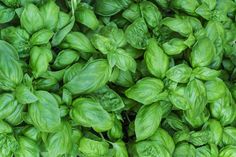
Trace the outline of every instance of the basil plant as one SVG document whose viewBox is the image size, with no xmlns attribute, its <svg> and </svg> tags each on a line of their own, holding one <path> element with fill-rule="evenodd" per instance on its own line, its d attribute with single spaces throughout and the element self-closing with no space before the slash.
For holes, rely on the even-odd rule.
<svg viewBox="0 0 236 157">
<path fill-rule="evenodd" d="M 0 0 L 0 157 L 236 157 L 236 0 Z"/>
</svg>

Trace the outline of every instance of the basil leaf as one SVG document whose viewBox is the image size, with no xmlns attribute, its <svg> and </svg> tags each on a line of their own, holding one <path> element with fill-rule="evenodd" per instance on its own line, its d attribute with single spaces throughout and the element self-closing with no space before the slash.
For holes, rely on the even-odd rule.
<svg viewBox="0 0 236 157">
<path fill-rule="evenodd" d="M 158 103 L 153 103 L 155 104 L 147 105 L 146 105 L 140 108 L 135 119 L 135 132 L 137 140 L 138 141 L 144 140 L 153 135 L 156 131 L 159 126 L 162 116 L 162 111 Z"/>
</svg>

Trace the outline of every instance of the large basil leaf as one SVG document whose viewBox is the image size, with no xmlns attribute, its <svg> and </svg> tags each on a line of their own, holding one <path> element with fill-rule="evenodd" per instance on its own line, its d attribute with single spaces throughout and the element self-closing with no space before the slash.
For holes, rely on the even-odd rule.
<svg viewBox="0 0 236 157">
<path fill-rule="evenodd" d="M 32 69 L 32 72 L 35 78 L 40 77 L 38 76 L 42 76 L 43 73 L 47 71 L 49 64 L 49 63 L 52 59 L 52 55 L 51 50 L 46 47 L 39 47 L 35 46 L 31 49 L 30 54 L 30 65 Z"/>
<path fill-rule="evenodd" d="M 223 131 L 223 134 L 222 141 L 224 145 L 235 145 L 236 141 L 235 136 L 236 132 L 236 128 L 234 127 L 232 127 L 228 126 L 230 127 L 225 127 Z"/>
<path fill-rule="evenodd" d="M 33 45 L 40 45 L 47 44 L 52 37 L 53 36 L 53 32 L 47 29 L 43 29 L 39 31 L 35 33 L 34 33 L 30 39 L 30 43 Z"/>
<path fill-rule="evenodd" d="M 107 61 L 103 59 L 97 59 L 99 60 L 94 60 L 86 64 L 77 75 L 73 75 L 75 76 L 67 83 L 63 86 L 67 89 L 73 94 L 88 93 L 95 91 L 105 85 L 108 81 L 110 77 L 111 73 L 111 69 Z"/>
<path fill-rule="evenodd" d="M 160 107 L 159 103 L 154 103 L 154 104 L 142 106 L 139 110 L 135 119 L 135 131 L 136 137 L 138 141 L 144 140 L 153 135 L 156 131 L 159 126 L 162 116 L 162 111 Z"/>
<path fill-rule="evenodd" d="M 196 151 L 195 153 L 195 147 L 193 145 L 186 143 L 182 143 L 177 145 L 173 155 L 173 157 L 195 157 L 196 153 L 195 155 Z"/>
<path fill-rule="evenodd" d="M 29 156 L 40 157 L 40 152 L 39 145 L 36 145 L 38 144 L 34 141 L 26 137 L 22 137 L 24 136 L 20 137 L 19 136 L 18 142 L 19 140 L 19 149 L 15 152 L 15 156 L 18 157 Z"/>
<path fill-rule="evenodd" d="M 60 112 L 59 108 L 58 103 L 54 97 L 53 96 L 53 95 L 45 91 L 39 91 L 35 92 L 36 97 L 37 95 L 38 101 L 33 103 L 29 105 L 28 110 L 31 121 L 32 119 L 32 124 L 41 131 L 46 132 L 53 132 L 59 129 L 61 123 Z"/>
<path fill-rule="evenodd" d="M 115 52 L 117 53 L 112 53 L 108 54 L 108 60 L 110 65 L 112 66 L 116 65 L 117 67 L 123 71 L 128 71 L 128 70 L 134 73 L 135 73 L 136 69 L 136 61 L 127 53 L 123 50 L 121 49 L 119 49 Z"/>
<path fill-rule="evenodd" d="M 58 23 L 59 17 L 59 5 L 58 7 L 54 1 L 48 1 L 48 2 L 41 6 L 40 9 L 40 14 L 43 18 L 44 27 L 53 31 L 56 29 Z"/>
<path fill-rule="evenodd" d="M 172 138 L 169 134 L 168 132 L 163 129 L 159 127 L 155 133 L 150 137 L 149 138 L 149 139 L 158 143 L 164 146 L 170 153 L 170 154 L 174 154 L 173 153 L 175 149 L 175 144 Z"/>
<path fill-rule="evenodd" d="M 190 55 L 191 55 L 191 63 L 193 67 L 203 66 L 207 66 L 211 63 L 214 56 L 216 50 L 214 45 L 210 39 L 206 37 L 205 38 L 199 39 L 195 45 L 193 47 L 192 51 Z M 207 52 L 206 50 L 207 48 Z"/>
<path fill-rule="evenodd" d="M 70 114 L 72 119 L 80 125 L 84 126 L 85 127 L 91 127 L 95 130 L 99 132 L 106 131 L 112 128 L 113 124 L 113 121 L 111 116 L 107 111 L 103 109 L 99 102 L 90 98 L 79 98 L 71 105 L 73 105 L 73 109 L 72 109 Z"/>
<path fill-rule="evenodd" d="M 162 16 L 157 6 L 156 6 L 152 3 L 148 1 L 142 1 L 144 2 L 140 3 L 140 8 L 142 15 L 149 26 L 153 28 L 157 27 L 160 23 L 160 19 L 161 21 Z"/>
<path fill-rule="evenodd" d="M 72 145 L 72 129 L 69 123 L 65 122 L 62 122 L 60 129 L 57 132 L 49 134 L 45 144 L 48 152 L 48 156 L 58 156 L 63 154 L 67 154 L 70 153 Z"/>
<path fill-rule="evenodd" d="M 149 77 L 147 77 L 138 81 L 135 85 L 131 87 L 127 90 L 126 89 L 125 93 L 127 97 L 137 101 L 144 104 L 150 104 L 157 101 L 159 97 L 158 96 L 162 91 L 164 87 L 164 85 L 162 81 L 158 79 Z"/>
<path fill-rule="evenodd" d="M 158 45 L 156 40 L 154 39 L 150 39 L 148 44 L 147 49 L 144 55 L 145 61 L 148 69 L 151 74 L 159 78 L 164 78 L 169 67 L 169 58 Z"/>
<path fill-rule="evenodd" d="M 219 157 L 225 157 L 230 156 L 228 157 L 232 156 L 235 156 L 236 154 L 236 146 L 232 145 L 229 145 L 225 147 L 220 150 Z"/>
<path fill-rule="evenodd" d="M 94 92 L 94 97 L 96 97 L 99 101 L 101 105 L 105 110 L 110 111 L 117 111 L 121 109 L 125 106 L 122 99 L 121 98 L 115 91 L 111 89 L 107 86 L 105 86 L 101 88 Z"/>
<path fill-rule="evenodd" d="M 115 151 L 115 155 L 113 156 L 118 157 L 128 157 L 128 153 L 124 142 L 120 140 L 114 143 L 112 143 L 114 151 Z"/>
<path fill-rule="evenodd" d="M 5 90 L 13 90 L 19 84 L 20 84 L 23 78 L 23 73 L 19 60 L 17 52 L 13 46 L 12 46 L 8 43 L 4 41 L 0 40 L 0 89 Z"/>
<path fill-rule="evenodd" d="M 166 17 L 168 18 L 164 18 L 162 21 L 162 24 L 166 26 L 170 29 L 181 34 L 183 36 L 187 36 L 192 33 L 192 28 L 189 22 L 190 21 L 188 21 L 185 19 L 176 18 Z"/>
<path fill-rule="evenodd" d="M 78 148 L 81 153 L 85 156 L 92 156 L 96 157 L 101 156 L 106 156 L 108 155 L 109 147 L 108 143 L 104 141 L 97 141 L 84 137 L 80 139 L 79 146 Z"/>
<path fill-rule="evenodd" d="M 0 22 L 1 24 L 6 23 L 10 21 L 14 18 L 15 14 L 15 12 L 13 8 L 8 8 L 3 5 L 0 4 Z"/>
<path fill-rule="evenodd" d="M 171 157 L 171 155 L 165 147 L 154 141 L 143 141 L 139 142 L 135 145 L 138 156 L 145 156 L 166 157 Z"/>
<path fill-rule="evenodd" d="M 91 8 L 90 6 L 85 3 L 80 3 L 75 12 L 75 19 L 76 21 L 81 23 L 90 28 L 93 30 L 94 30 L 99 26 L 99 22 L 94 12 Z"/>
<path fill-rule="evenodd" d="M 42 29 L 44 24 L 42 15 L 40 13 L 39 9 L 33 4 L 27 4 L 24 9 L 21 15 L 20 20 L 21 24 L 27 31 L 27 32 L 31 34 L 41 29 Z"/>
<path fill-rule="evenodd" d="M 194 79 L 188 83 L 186 89 L 185 87 L 185 91 L 188 101 L 189 101 L 191 110 L 197 111 L 199 111 L 194 114 L 197 114 L 203 111 L 206 105 L 207 101 L 207 93 L 206 89 L 204 85 L 200 80 Z"/>
<path fill-rule="evenodd" d="M 8 117 L 8 116 L 14 112 L 18 104 L 14 97 L 14 95 L 7 93 L 3 93 L 5 94 L 1 94 L 0 97 L 1 104 L 0 107 L 1 108 L 0 111 L 0 119 L 4 119 Z"/>
<path fill-rule="evenodd" d="M 24 57 L 29 55 L 29 50 L 30 46 L 28 42 L 30 37 L 26 30 L 18 27 L 9 26 L 11 27 L 7 27 L 1 30 L 1 38 L 6 41 L 13 45 L 17 51 L 20 57 Z"/>
<path fill-rule="evenodd" d="M 135 48 L 140 49 L 144 49 L 146 47 L 147 43 L 148 33 L 148 29 L 146 24 L 143 18 L 138 18 L 130 25 L 129 25 L 125 31 L 125 35 L 128 43 Z"/>
<path fill-rule="evenodd" d="M 177 65 L 169 69 L 166 73 L 166 77 L 169 79 L 178 83 L 186 83 L 188 82 L 191 75 L 192 70 L 188 65 L 184 64 L 180 64 L 178 65 Z"/>
<path fill-rule="evenodd" d="M 64 48 L 67 48 L 74 49 L 80 52 L 84 52 L 91 53 L 95 51 L 95 50 L 90 41 L 83 33 L 77 32 L 72 32 L 68 34 L 67 34 L 61 46 Z"/>
</svg>

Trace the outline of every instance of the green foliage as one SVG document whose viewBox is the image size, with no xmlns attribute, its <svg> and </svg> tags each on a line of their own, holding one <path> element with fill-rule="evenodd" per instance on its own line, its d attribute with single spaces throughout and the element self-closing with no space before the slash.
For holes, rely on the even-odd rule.
<svg viewBox="0 0 236 157">
<path fill-rule="evenodd" d="M 236 157 L 236 152 L 236 5 L 236 0 L 0 0 L 0 157 Z"/>
</svg>

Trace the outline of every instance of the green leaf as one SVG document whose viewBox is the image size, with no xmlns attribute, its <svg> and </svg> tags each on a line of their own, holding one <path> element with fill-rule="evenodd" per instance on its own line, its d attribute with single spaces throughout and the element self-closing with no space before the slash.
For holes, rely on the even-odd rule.
<svg viewBox="0 0 236 157">
<path fill-rule="evenodd" d="M 164 78 L 169 67 L 169 58 L 158 45 L 156 40 L 154 39 L 150 39 L 148 44 L 147 49 L 144 55 L 145 62 L 150 73 L 158 78 Z"/>
<path fill-rule="evenodd" d="M 140 3 L 140 7 L 141 13 L 147 24 L 152 28 L 153 28 L 157 27 L 160 23 L 162 16 L 162 15 L 159 10 L 158 7 L 151 2 L 147 1 L 144 1 Z"/>
<path fill-rule="evenodd" d="M 188 130 L 188 126 L 185 124 L 183 122 L 178 116 L 172 113 L 171 114 L 167 116 L 165 121 L 163 125 L 167 127 L 169 127 L 173 129 L 178 131 L 179 130 Z"/>
<path fill-rule="evenodd" d="M 70 153 L 72 145 L 72 129 L 69 123 L 65 122 L 62 122 L 60 129 L 60 130 L 54 133 L 49 134 L 45 144 L 48 152 L 49 156 L 57 156 Z"/>
<path fill-rule="evenodd" d="M 66 70 L 64 75 L 63 78 L 64 83 L 66 83 L 70 81 L 77 75 L 78 75 L 84 66 L 84 64 L 80 63 L 76 63 L 71 66 Z"/>
<path fill-rule="evenodd" d="M 171 155 L 167 149 L 163 146 L 158 143 L 157 143 L 154 141 L 142 141 L 135 144 L 135 145 L 137 153 L 140 156 L 149 156 L 153 157 L 151 156 L 160 157 L 171 157 Z"/>
<path fill-rule="evenodd" d="M 109 148 L 109 144 L 107 142 L 103 141 L 97 141 L 84 137 L 83 136 L 80 140 L 78 149 L 79 149 L 80 152 L 84 154 L 82 155 L 88 156 L 92 156 L 90 157 L 94 156 L 95 157 L 104 156 L 108 155 Z"/>
<path fill-rule="evenodd" d="M 27 127 L 25 128 L 24 128 L 23 132 L 24 136 L 25 136 L 33 140 L 35 140 L 35 141 L 40 139 L 40 131 L 34 127 Z"/>
<path fill-rule="evenodd" d="M 184 110 L 190 109 L 190 105 L 188 101 L 188 99 L 185 94 L 185 88 L 187 87 L 180 87 L 182 86 L 178 87 L 175 89 L 170 91 L 168 96 L 170 100 L 170 101 L 177 109 Z"/>
<path fill-rule="evenodd" d="M 174 154 L 173 153 L 175 149 L 175 144 L 170 134 L 165 130 L 159 127 L 154 134 L 150 137 L 149 136 L 149 140 L 154 141 L 157 143 L 158 143 L 164 146 L 170 153 L 170 154 Z"/>
<path fill-rule="evenodd" d="M 212 15 L 212 13 L 210 9 L 207 5 L 207 4 L 204 3 L 199 6 L 198 7 L 195 11 L 197 14 L 201 16 L 207 20 L 211 20 L 210 19 Z"/>
<path fill-rule="evenodd" d="M 145 49 L 147 45 L 148 35 L 149 37 L 148 30 L 147 26 L 143 18 L 138 18 L 130 25 L 129 25 L 125 31 L 125 35 L 128 43 L 135 48 L 140 49 Z"/>
<path fill-rule="evenodd" d="M 56 100 L 53 96 L 53 95 L 45 91 L 38 91 L 34 93 L 37 96 L 38 100 L 38 101 L 33 103 L 29 105 L 28 109 L 29 115 L 32 121 L 32 123 L 35 127 L 41 131 L 46 132 L 54 132 L 59 129 L 61 123 L 59 105 L 58 107 L 58 103 Z"/>
<path fill-rule="evenodd" d="M 194 117 L 193 115 L 196 114 L 194 110 L 186 110 L 184 113 L 184 119 L 194 128 L 198 128 L 204 124 L 206 123 L 210 116 L 210 115 L 209 111 L 205 108 L 206 109 L 202 112 L 198 113 L 198 115 Z"/>
<path fill-rule="evenodd" d="M 188 83 L 186 89 L 185 87 L 185 92 L 189 102 L 192 110 L 198 111 L 198 113 L 203 111 L 206 105 L 207 97 L 207 93 L 206 89 L 204 85 L 200 80 L 194 79 Z"/>
<path fill-rule="evenodd" d="M 196 44 L 193 46 L 192 51 L 190 55 L 191 63 L 193 67 L 200 67 L 207 66 L 211 63 L 216 52 L 215 46 L 209 38 L 205 37 L 198 40 Z M 206 50 L 207 48 L 207 52 Z"/>
<path fill-rule="evenodd" d="M 61 69 L 66 67 L 79 60 L 79 56 L 78 52 L 74 51 L 75 50 L 66 49 L 61 51 L 60 51 L 56 57 L 54 61 L 53 66 L 54 67 L 58 69 Z"/>
<path fill-rule="evenodd" d="M 128 71 L 128 70 L 134 73 L 135 73 L 136 69 L 136 61 L 127 53 L 122 49 L 118 49 L 115 53 L 112 53 L 108 54 L 108 61 L 111 66 L 113 66 L 113 64 L 117 66 L 120 70 L 124 71 Z"/>
<path fill-rule="evenodd" d="M 194 132 L 190 132 L 189 141 L 191 143 L 195 146 L 201 146 L 207 144 L 207 143 L 209 140 L 209 133 L 206 131 L 192 131 Z"/>
<path fill-rule="evenodd" d="M 29 56 L 29 47 L 30 49 L 29 41 L 30 37 L 26 30 L 19 27 L 16 27 L 10 26 L 1 30 L 1 38 L 6 41 L 13 45 L 14 46 L 18 53 L 20 57 L 24 57 Z"/>
<path fill-rule="evenodd" d="M 141 13 L 139 5 L 135 3 L 132 3 L 128 8 L 123 11 L 122 16 L 129 21 L 132 22 L 141 16 Z"/>
<path fill-rule="evenodd" d="M 164 87 L 164 85 L 162 81 L 158 79 L 149 77 L 147 77 L 138 81 L 135 85 L 131 87 L 127 90 L 126 89 L 125 94 L 127 97 L 137 101 L 143 104 L 150 104 L 157 101 L 158 99 L 158 95 L 160 94 Z"/>
<path fill-rule="evenodd" d="M 159 105 L 159 103 L 154 103 L 154 104 L 142 106 L 139 110 L 136 116 L 135 121 L 135 132 L 137 141 L 145 140 L 146 139 L 153 135 L 157 130 L 161 121 L 162 115 L 162 111 Z"/>
<path fill-rule="evenodd" d="M 229 146 L 224 147 L 220 150 L 219 157 L 226 157 L 235 156 L 236 154 L 236 146 L 232 145 L 227 145 Z"/>
<path fill-rule="evenodd" d="M 30 54 L 30 65 L 32 69 L 32 72 L 35 78 L 39 77 L 40 76 L 45 72 L 47 71 L 49 64 L 49 63 L 52 59 L 52 54 L 51 50 L 46 47 L 39 47 L 35 46 L 31 49 Z"/>
<path fill-rule="evenodd" d="M 95 4 L 95 10 L 97 14 L 104 16 L 110 16 L 114 15 L 120 11 L 123 7 L 124 6 L 120 5 L 118 1 L 108 0 L 97 0 Z"/>
<path fill-rule="evenodd" d="M 219 76 L 220 76 L 220 71 L 219 71 L 205 67 L 195 67 L 197 68 L 193 69 L 192 73 L 196 78 L 207 81 L 210 80 L 212 80 Z"/>
<path fill-rule="evenodd" d="M 114 157 L 128 157 L 128 154 L 125 143 L 123 141 L 119 140 L 114 143 L 112 143 L 113 148 L 115 152 L 115 153 Z"/>
<path fill-rule="evenodd" d="M 207 5 L 211 11 L 212 10 L 215 9 L 217 1 L 216 3 L 216 0 L 202 0 L 201 2 Z"/>
<path fill-rule="evenodd" d="M 1 143 L 0 150 L 0 154 L 1 156 L 5 156 L 8 157 L 13 156 L 13 152 L 14 153 L 18 150 L 19 146 L 18 148 L 18 142 L 12 134 L 0 134 L 0 140 L 1 138 L 0 143 Z"/>
<path fill-rule="evenodd" d="M 196 151 L 195 153 L 195 147 L 193 145 L 186 143 L 182 143 L 177 145 L 173 155 L 173 157 L 195 157 L 196 153 L 195 155 Z"/>
<path fill-rule="evenodd" d="M 94 47 L 100 51 L 101 53 L 105 54 L 114 53 L 116 49 L 116 47 L 112 41 L 108 38 L 98 34 L 96 34 L 92 36 L 91 41 Z"/>
<path fill-rule="evenodd" d="M 207 145 L 196 148 L 196 156 L 201 157 L 218 157 L 218 152 L 219 154 L 217 146 L 213 144 L 209 144 L 211 145 Z"/>
<path fill-rule="evenodd" d="M 83 33 L 79 32 L 71 32 L 65 36 L 65 39 L 64 39 L 62 44 L 60 45 L 64 48 L 67 48 L 76 50 L 80 52 L 92 53 L 96 51 L 95 50 L 87 36 L 86 37 Z"/>
<path fill-rule="evenodd" d="M 22 136 L 20 136 L 18 140 L 19 144 L 19 149 L 13 154 L 17 157 L 28 156 L 40 157 L 40 151 L 39 147 L 36 142 L 26 137 Z"/>
<path fill-rule="evenodd" d="M 99 22 L 94 12 L 90 6 L 85 3 L 80 3 L 77 8 L 75 12 L 75 20 L 80 23 L 81 23 L 86 26 L 93 30 L 96 30 L 98 28 L 99 24 Z"/>
<path fill-rule="evenodd" d="M 6 5 L 6 6 L 11 7 L 18 6 L 20 2 L 17 0 L 2 0 L 0 1 Z"/>
<path fill-rule="evenodd" d="M 124 135 L 122 128 L 123 130 L 122 123 L 117 119 L 119 118 L 114 118 L 114 123 L 113 127 L 109 130 L 107 134 L 108 136 L 111 140 L 114 139 L 122 139 Z"/>
<path fill-rule="evenodd" d="M 58 28 L 56 33 L 54 35 L 52 39 L 52 46 L 58 46 L 72 29 L 74 25 L 75 21 L 75 17 L 73 16 L 68 19 L 68 20 L 67 22 L 68 15 L 64 13 L 59 13 L 59 16 L 57 28 Z"/>
<path fill-rule="evenodd" d="M 232 96 L 228 89 L 226 89 L 225 92 L 224 97 L 223 95 L 220 99 L 216 100 L 210 104 L 210 109 L 212 116 L 220 121 L 223 126 L 227 125 L 228 124 L 232 123 L 236 116 L 235 109 L 235 105 L 236 104 L 232 103 Z"/>
<path fill-rule="evenodd" d="M 20 104 L 29 104 L 37 101 L 38 99 L 32 91 L 29 91 L 31 90 L 27 87 L 23 85 L 17 86 L 15 95 L 17 100 Z"/>
<path fill-rule="evenodd" d="M 132 72 L 130 71 L 124 71 L 117 69 L 119 68 L 114 67 L 114 69 L 111 76 L 110 81 L 116 84 L 117 85 L 124 87 L 130 87 L 135 84 L 134 80 L 134 76 Z"/>
<path fill-rule="evenodd" d="M 40 7 L 40 13 L 43 19 L 44 25 L 45 28 L 50 30 L 53 31 L 56 29 L 58 23 L 59 17 L 59 11 L 60 9 L 54 1 L 49 1 L 47 2 L 43 5 Z"/>
<path fill-rule="evenodd" d="M 111 73 L 111 69 L 107 61 L 103 59 L 98 59 L 87 63 L 81 70 L 80 73 L 74 75 L 74 77 L 68 82 L 64 85 L 64 88 L 68 89 L 72 94 L 89 93 L 93 92 L 102 87 L 107 83 L 110 77 Z"/>
<path fill-rule="evenodd" d="M 5 7 L 5 6 L 0 4 L 0 24 L 3 24 L 9 22 L 14 18 L 15 14 L 15 13 L 14 9 Z"/>
<path fill-rule="evenodd" d="M 215 78 L 217 79 L 211 80 L 206 82 L 205 85 L 207 93 L 207 98 L 209 102 L 212 102 L 224 96 L 225 92 L 225 89 L 226 87 L 224 83 L 221 79 Z"/>
<path fill-rule="evenodd" d="M 72 105 L 73 107 L 70 114 L 72 119 L 80 125 L 86 127 L 91 127 L 98 132 L 101 132 L 106 131 L 111 129 L 113 125 L 113 121 L 111 116 L 110 115 L 107 111 L 103 109 L 99 102 L 90 98 L 79 98 L 75 100 Z"/>
<path fill-rule="evenodd" d="M 20 22 L 23 28 L 24 28 L 28 31 L 27 32 L 31 34 L 37 31 L 38 31 L 43 28 L 44 24 L 43 22 L 43 18 L 40 13 L 39 9 L 33 4 L 27 4 L 24 9 L 22 13 L 20 18 Z"/>
<path fill-rule="evenodd" d="M 10 115 L 5 118 L 5 121 L 14 126 L 16 126 L 22 123 L 23 122 L 23 118 L 25 107 L 25 105 L 18 104 L 14 109 L 14 110 Z M 12 105 L 11 107 L 13 107 Z"/>
<path fill-rule="evenodd" d="M 178 33 L 183 36 L 187 36 L 192 33 L 192 28 L 189 22 L 190 21 L 185 20 L 187 19 L 175 18 L 167 17 L 162 20 L 162 24 L 166 26 L 173 31 Z"/>
<path fill-rule="evenodd" d="M 187 47 L 184 40 L 176 38 L 174 38 L 166 42 L 162 45 L 164 52 L 169 55 L 176 55 L 182 53 Z"/>
<path fill-rule="evenodd" d="M 5 94 L 1 94 L 0 97 L 1 104 L 0 107 L 0 119 L 4 119 L 11 115 L 15 110 L 16 109 L 18 104 L 14 97 L 14 95 L 7 93 L 3 93 Z"/>
<path fill-rule="evenodd" d="M 12 133 L 13 131 L 11 126 L 7 123 L 1 120 L 0 123 L 1 128 L 0 131 L 1 134 L 6 133 Z"/>
<path fill-rule="evenodd" d="M 207 124 L 206 122 L 202 129 L 205 131 L 207 131 L 209 135 L 208 134 L 209 142 L 208 140 L 209 145 L 211 143 L 218 145 L 222 140 L 223 133 L 223 129 L 219 121 L 213 119 L 209 119 L 211 120 L 208 120 Z"/>
<path fill-rule="evenodd" d="M 113 90 L 107 86 L 105 86 L 101 88 L 94 92 L 93 95 L 97 100 L 98 98 L 98 100 L 103 108 L 108 111 L 116 111 L 120 110 L 125 106 L 122 99 L 121 98 L 119 94 L 118 94 Z"/>
<path fill-rule="evenodd" d="M 114 46 L 115 47 L 120 48 L 118 47 L 123 47 L 127 45 L 127 42 L 125 36 L 124 30 L 123 30 L 119 28 L 118 27 L 115 23 L 111 23 L 109 24 L 104 27 L 102 27 L 99 33 L 104 36 L 110 39 L 112 43 Z"/>
<path fill-rule="evenodd" d="M 194 15 L 195 13 L 196 8 L 198 7 L 199 3 L 197 0 L 189 0 L 185 1 L 179 0 L 175 0 L 171 1 L 171 6 L 172 6 L 177 9 L 184 11 L 187 13 Z"/>
<path fill-rule="evenodd" d="M 13 46 L 6 42 L 2 40 L 0 40 L 0 89 L 8 91 L 11 90 L 15 89 L 18 84 L 20 84 L 23 78 L 23 73 L 19 60 L 17 52 Z"/>
<path fill-rule="evenodd" d="M 209 20 L 206 26 L 206 31 L 207 35 L 212 41 L 219 40 L 219 38 L 220 38 L 224 39 L 225 35 L 225 31 L 223 25 L 219 22 L 214 20 L 210 20 L 210 22 Z"/>
<path fill-rule="evenodd" d="M 166 77 L 169 79 L 178 83 L 186 83 L 188 82 L 190 77 L 192 73 L 192 70 L 188 65 L 184 64 L 181 64 L 174 66 L 167 71 L 166 73 Z"/>
<path fill-rule="evenodd" d="M 222 142 L 225 146 L 228 145 L 235 145 L 236 143 L 236 135 L 235 137 L 236 133 L 236 129 L 235 127 L 227 126 L 229 127 L 225 127 L 223 130 L 223 133 Z"/>
<path fill-rule="evenodd" d="M 35 33 L 34 33 L 30 39 L 30 43 L 33 45 L 40 45 L 47 44 L 52 37 L 53 36 L 53 32 L 49 30 L 45 29 L 43 29 L 39 31 Z"/>
</svg>

